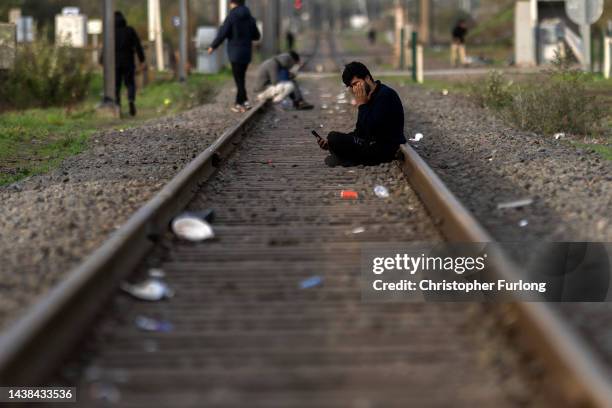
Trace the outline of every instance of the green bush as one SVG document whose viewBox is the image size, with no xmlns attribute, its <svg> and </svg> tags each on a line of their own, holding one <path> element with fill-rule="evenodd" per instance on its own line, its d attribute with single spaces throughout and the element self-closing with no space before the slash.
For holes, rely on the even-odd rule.
<svg viewBox="0 0 612 408">
<path fill-rule="evenodd" d="M 602 123 L 606 113 L 590 92 L 587 85 L 593 79 L 592 75 L 572 68 L 567 60 L 557 59 L 552 68 L 536 80 L 518 83 L 506 80 L 500 72 L 492 72 L 482 85 L 475 85 L 471 94 L 479 105 L 497 111 L 503 118 L 521 129 L 546 134 L 551 134 L 559 132 L 582 135 L 599 133 L 602 129 Z"/>
<path fill-rule="evenodd" d="M 470 93 L 479 106 L 492 108 L 498 110 L 507 107 L 512 101 L 512 94 L 511 90 L 512 82 L 507 81 L 501 72 L 494 70 L 489 75 L 484 83 L 485 84 L 475 83 Z"/>
<path fill-rule="evenodd" d="M 70 105 L 82 100 L 87 94 L 92 78 L 92 73 L 86 63 L 85 51 L 66 47 L 58 47 L 42 40 L 33 44 L 20 46 L 17 51 L 14 69 L 0 74 L 0 99 L 4 108 L 21 109 L 33 107 L 41 107 Z"/>
</svg>

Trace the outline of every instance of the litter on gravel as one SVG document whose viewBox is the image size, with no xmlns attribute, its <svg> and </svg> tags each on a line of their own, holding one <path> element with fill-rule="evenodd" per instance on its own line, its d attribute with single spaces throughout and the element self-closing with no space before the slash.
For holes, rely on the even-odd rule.
<svg viewBox="0 0 612 408">
<path fill-rule="evenodd" d="M 136 327 L 143 331 L 152 332 L 169 332 L 173 330 L 173 325 L 167 321 L 163 321 L 151 318 L 144 316 L 136 316 L 135 323 Z"/>
<path fill-rule="evenodd" d="M 361 234 L 365 232 L 366 231 L 364 227 L 357 227 L 352 230 L 351 233 L 356 235 L 357 234 Z"/>
<path fill-rule="evenodd" d="M 196 213 L 184 213 L 174 219 L 171 224 L 171 229 L 178 238 L 193 242 L 199 242 L 214 238 L 214 232 L 211 226 L 206 219 L 206 217 L 202 217 L 202 214 Z"/>
<path fill-rule="evenodd" d="M 341 198 L 347 200 L 353 200 L 358 199 L 358 193 L 354 191 L 350 190 L 342 190 L 340 194 Z"/>
<path fill-rule="evenodd" d="M 141 300 L 154 302 L 159 301 L 165 298 L 170 298 L 174 296 L 174 292 L 162 281 L 155 279 L 149 279 L 137 284 L 132 284 L 124 282 L 120 285 L 121 289 L 135 298 Z"/>
<path fill-rule="evenodd" d="M 408 139 L 413 142 L 417 142 L 421 141 L 424 137 L 422 133 L 416 133 L 413 139 Z"/>
<path fill-rule="evenodd" d="M 529 198 L 524 198 L 526 199 L 521 199 L 497 204 L 497 209 L 511 209 L 524 207 L 533 204 L 533 199 Z"/>
<path fill-rule="evenodd" d="M 527 226 L 528 226 L 529 223 L 528 220 L 524 219 L 520 221 L 519 224 L 520 227 L 523 228 Z"/>
<path fill-rule="evenodd" d="M 323 278 L 319 276 L 315 276 L 304 280 L 300 283 L 300 289 L 308 289 L 313 288 L 319 286 L 323 283 Z"/>
<path fill-rule="evenodd" d="M 150 270 L 149 268 L 148 275 L 152 278 L 161 279 L 165 277 L 166 275 L 164 271 L 162 269 L 158 268 L 151 268 Z"/>
<path fill-rule="evenodd" d="M 564 134 L 566 133 L 556 133 L 554 136 L 555 140 L 557 140 L 564 139 L 566 135 Z"/>
<path fill-rule="evenodd" d="M 380 198 L 388 198 L 390 194 L 387 188 L 381 185 L 377 185 L 376 187 L 375 185 L 374 191 L 375 195 Z"/>
</svg>

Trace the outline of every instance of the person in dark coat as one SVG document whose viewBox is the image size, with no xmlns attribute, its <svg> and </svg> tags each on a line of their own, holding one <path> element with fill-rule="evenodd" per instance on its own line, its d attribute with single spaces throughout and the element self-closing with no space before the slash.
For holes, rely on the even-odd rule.
<svg viewBox="0 0 612 408">
<path fill-rule="evenodd" d="M 459 64 L 465 65 L 466 61 L 466 53 L 465 38 L 468 31 L 467 26 L 465 20 L 459 20 L 455 26 L 452 31 L 451 56 L 451 65 L 455 67 L 457 66 L 457 59 L 459 60 Z"/>
<path fill-rule="evenodd" d="M 294 49 L 295 42 L 295 38 L 294 34 L 290 31 L 287 31 L 286 33 L 285 40 L 286 38 L 287 51 L 293 51 Z"/>
<path fill-rule="evenodd" d="M 220 28 L 218 33 L 208 50 L 208 54 L 212 54 L 227 38 L 228 44 L 227 51 L 237 89 L 235 104 L 232 110 L 236 112 L 244 112 L 249 109 L 248 99 L 245 82 L 246 72 L 252 59 L 252 43 L 259 40 L 261 36 L 255 20 L 251 14 L 249 9 L 245 6 L 245 0 L 230 0 L 230 12 Z"/>
<path fill-rule="evenodd" d="M 138 35 L 132 27 L 127 25 L 127 21 L 121 12 L 115 11 L 115 53 L 116 75 L 115 79 L 116 89 L 116 103 L 121 106 L 121 89 L 122 81 L 126 86 L 128 91 L 129 111 L 131 116 L 136 116 L 136 109 L 135 105 L 136 93 L 135 75 L 136 71 L 135 62 L 135 54 L 143 65 L 145 61 L 145 55 Z"/>
<path fill-rule="evenodd" d="M 351 89 L 358 107 L 358 116 L 355 131 L 348 133 L 344 133 L 333 131 L 328 134 L 328 138 L 319 140 L 320 147 L 325 150 L 329 150 L 332 154 L 325 162 L 332 167 L 337 164 L 346 165 L 355 165 L 359 164 L 374 165 L 391 161 L 395 158 L 400 145 L 405 144 L 406 140 L 404 134 L 404 109 L 400 98 L 394 90 L 379 81 L 375 81 L 367 67 L 359 62 L 352 62 L 345 67 L 342 77 L 344 84 Z"/>
</svg>

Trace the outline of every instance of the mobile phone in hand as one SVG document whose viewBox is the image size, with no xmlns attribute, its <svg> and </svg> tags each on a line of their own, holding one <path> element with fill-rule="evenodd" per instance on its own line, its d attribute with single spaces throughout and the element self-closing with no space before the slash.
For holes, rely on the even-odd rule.
<svg viewBox="0 0 612 408">
<path fill-rule="evenodd" d="M 311 133 L 319 140 L 320 140 L 323 138 L 314 130 L 313 129 Z"/>
</svg>

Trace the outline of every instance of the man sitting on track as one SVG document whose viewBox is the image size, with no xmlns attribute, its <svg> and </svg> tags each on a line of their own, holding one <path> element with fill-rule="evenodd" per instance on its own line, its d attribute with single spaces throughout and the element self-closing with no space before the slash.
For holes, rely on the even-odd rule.
<svg viewBox="0 0 612 408">
<path fill-rule="evenodd" d="M 344 84 L 351 89 L 358 107 L 358 117 L 355 130 L 347 134 L 333 131 L 328 134 L 327 140 L 320 139 L 319 144 L 322 149 L 331 151 L 332 156 L 326 159 L 326 163 L 332 166 L 337 164 L 348 165 L 360 164 L 373 165 L 391 161 L 395 158 L 400 145 L 406 143 L 404 132 L 404 109 L 400 98 L 394 90 L 378 81 L 374 81 L 373 77 L 366 66 L 359 62 L 352 62 L 345 67 L 342 77 Z"/>
<path fill-rule="evenodd" d="M 305 102 L 299 87 L 295 79 L 295 74 L 290 70 L 301 61 L 297 52 L 291 51 L 268 59 L 262 63 L 258 70 L 256 80 L 255 91 L 259 92 L 258 97 L 259 100 L 273 99 L 274 103 L 280 103 L 285 97 L 290 97 L 293 102 L 294 108 L 300 110 L 308 110 L 313 109 L 313 105 Z"/>
</svg>

